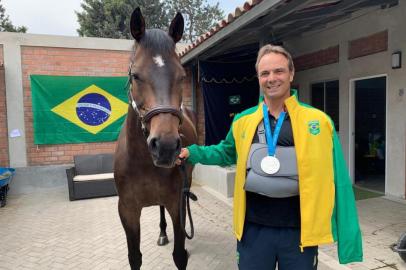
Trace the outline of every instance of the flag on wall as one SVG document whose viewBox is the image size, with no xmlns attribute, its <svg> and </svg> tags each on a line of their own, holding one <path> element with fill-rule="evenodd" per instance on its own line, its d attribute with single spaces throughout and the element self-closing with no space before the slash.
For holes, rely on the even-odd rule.
<svg viewBox="0 0 406 270">
<path fill-rule="evenodd" d="M 116 141 L 128 108 L 128 101 L 126 89 L 124 89 L 127 81 L 127 77 L 95 77 L 63 76 L 31 75 L 32 106 L 33 114 L 34 140 L 34 144 L 57 144 L 91 142 Z"/>
</svg>

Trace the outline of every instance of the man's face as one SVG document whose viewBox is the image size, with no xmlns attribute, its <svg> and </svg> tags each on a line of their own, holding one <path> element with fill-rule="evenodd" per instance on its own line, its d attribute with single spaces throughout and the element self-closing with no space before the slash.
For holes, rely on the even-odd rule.
<svg viewBox="0 0 406 270">
<path fill-rule="evenodd" d="M 290 87 L 293 79 L 294 71 L 289 71 L 288 60 L 284 55 L 276 53 L 270 53 L 263 56 L 258 64 L 258 75 L 260 87 L 266 99 L 276 99 L 285 98 L 289 97 L 290 93 Z"/>
</svg>

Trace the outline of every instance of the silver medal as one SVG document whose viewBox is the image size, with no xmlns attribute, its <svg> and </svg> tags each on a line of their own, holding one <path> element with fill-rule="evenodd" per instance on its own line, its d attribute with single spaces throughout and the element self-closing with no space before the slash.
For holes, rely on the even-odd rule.
<svg viewBox="0 0 406 270">
<path fill-rule="evenodd" d="M 261 162 L 261 169 L 266 173 L 271 175 L 276 173 L 279 171 L 280 167 L 280 163 L 278 159 L 276 157 L 272 156 L 267 156 L 263 158 Z"/>
</svg>

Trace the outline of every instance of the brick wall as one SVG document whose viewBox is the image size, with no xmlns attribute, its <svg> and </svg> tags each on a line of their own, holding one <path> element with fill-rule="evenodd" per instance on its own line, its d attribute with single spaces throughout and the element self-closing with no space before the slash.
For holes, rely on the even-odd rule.
<svg viewBox="0 0 406 270">
<path fill-rule="evenodd" d="M 64 164 L 73 162 L 73 156 L 79 154 L 89 154 L 111 152 L 115 150 L 115 142 L 73 144 L 53 145 L 34 145 L 33 138 L 33 124 L 31 92 L 29 76 L 32 74 L 57 75 L 82 76 L 126 76 L 128 71 L 128 67 L 130 52 L 126 51 L 95 50 L 87 49 L 52 48 L 48 47 L 30 47 L 26 46 L 21 48 L 22 58 L 23 86 L 24 90 L 24 107 L 28 165 L 37 165 Z M 184 94 L 184 102 L 186 106 L 191 107 L 191 82 L 185 81 Z"/>
<path fill-rule="evenodd" d="M 0 44 L 0 167 L 8 167 L 9 165 L 8 141 L 7 120 L 6 98 L 5 83 L 5 76 L 3 62 L 3 48 Z"/>
<path fill-rule="evenodd" d="M 52 48 L 45 47 L 21 47 L 24 96 L 24 104 L 26 136 L 28 165 L 37 165 L 60 164 L 72 163 L 74 154 L 88 154 L 110 152 L 115 151 L 115 142 L 75 144 L 53 145 L 34 145 L 33 140 L 33 119 L 32 112 L 31 91 L 29 77 L 32 74 L 57 75 L 84 76 L 124 76 L 127 74 L 130 52 L 126 51 L 93 50 L 87 49 Z"/>
<path fill-rule="evenodd" d="M 339 62 L 339 46 L 337 45 L 332 47 L 331 47 L 314 52 L 299 56 L 293 59 L 296 71 L 301 71 L 313 68 L 322 66 Z"/>
<path fill-rule="evenodd" d="M 384 51 L 388 51 L 388 32 L 387 30 L 380 32 L 368 36 L 353 40 L 349 41 L 348 48 L 348 59 L 352 59 L 373 54 Z"/>
<path fill-rule="evenodd" d="M 3 45 L 0 44 L 0 66 L 3 66 L 4 61 L 3 56 Z"/>
<path fill-rule="evenodd" d="M 191 83 L 192 76 L 192 72 L 191 68 L 185 68 L 186 73 L 186 77 L 183 83 L 183 105 L 189 108 L 192 108 L 192 90 L 191 92 L 192 86 L 192 81 Z"/>
<path fill-rule="evenodd" d="M 198 143 L 202 145 L 205 143 L 205 122 L 204 103 L 203 94 L 201 89 L 201 85 L 197 83 L 196 88 L 196 105 L 197 119 L 198 123 L 197 125 Z"/>
<path fill-rule="evenodd" d="M 201 92 L 200 86 L 195 77 L 196 95 L 196 106 L 195 111 L 197 119 L 197 126 L 196 126 L 198 137 L 198 144 L 204 144 L 205 133 L 204 122 L 204 103 L 203 96 Z M 186 67 L 186 72 L 187 76 L 184 83 L 183 88 L 184 89 L 183 100 L 184 105 L 188 107 L 188 108 L 192 108 L 192 67 Z M 198 72 L 195 70 L 195 74 Z"/>
</svg>

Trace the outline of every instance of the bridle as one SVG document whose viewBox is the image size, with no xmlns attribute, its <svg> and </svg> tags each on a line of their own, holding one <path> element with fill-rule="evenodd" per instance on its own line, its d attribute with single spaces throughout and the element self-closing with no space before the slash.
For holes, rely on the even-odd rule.
<svg viewBox="0 0 406 270">
<path fill-rule="evenodd" d="M 127 92 L 130 105 L 137 114 L 140 120 L 142 126 L 142 130 L 145 136 L 148 136 L 149 130 L 145 127 L 153 117 L 159 114 L 164 113 L 169 113 L 175 116 L 179 119 L 179 130 L 181 126 L 183 121 L 183 114 L 182 110 L 183 104 L 178 108 L 172 106 L 164 105 L 158 105 L 152 108 L 147 108 L 139 106 L 134 99 L 131 91 L 132 87 L 132 76 L 135 75 L 131 72 L 132 62 L 129 67 L 128 74 L 128 80 L 126 84 Z"/>
<path fill-rule="evenodd" d="M 183 114 L 182 110 L 183 105 L 182 103 L 179 109 L 172 106 L 158 105 L 150 109 L 138 106 L 133 96 L 131 91 L 132 87 L 132 76 L 135 75 L 131 72 L 132 62 L 129 67 L 128 74 L 128 79 L 126 85 L 129 102 L 134 111 L 136 112 L 140 120 L 142 126 L 142 130 L 145 137 L 148 137 L 149 133 L 148 129 L 146 128 L 146 124 L 155 116 L 162 113 L 170 113 L 178 117 L 179 121 L 179 131 L 183 121 Z M 191 213 L 189 199 L 192 199 L 193 201 L 197 201 L 197 196 L 190 191 L 190 187 L 187 180 L 188 179 L 187 174 L 186 167 L 184 159 L 180 167 L 181 173 L 183 180 L 183 187 L 180 193 L 181 197 L 179 202 L 180 220 L 181 227 L 184 233 L 186 238 L 191 239 L 194 237 L 194 225 Z M 187 212 L 184 214 L 189 215 L 189 222 L 191 230 L 190 234 L 186 233 L 185 223 L 183 215 L 183 209 L 185 203 Z"/>
</svg>

